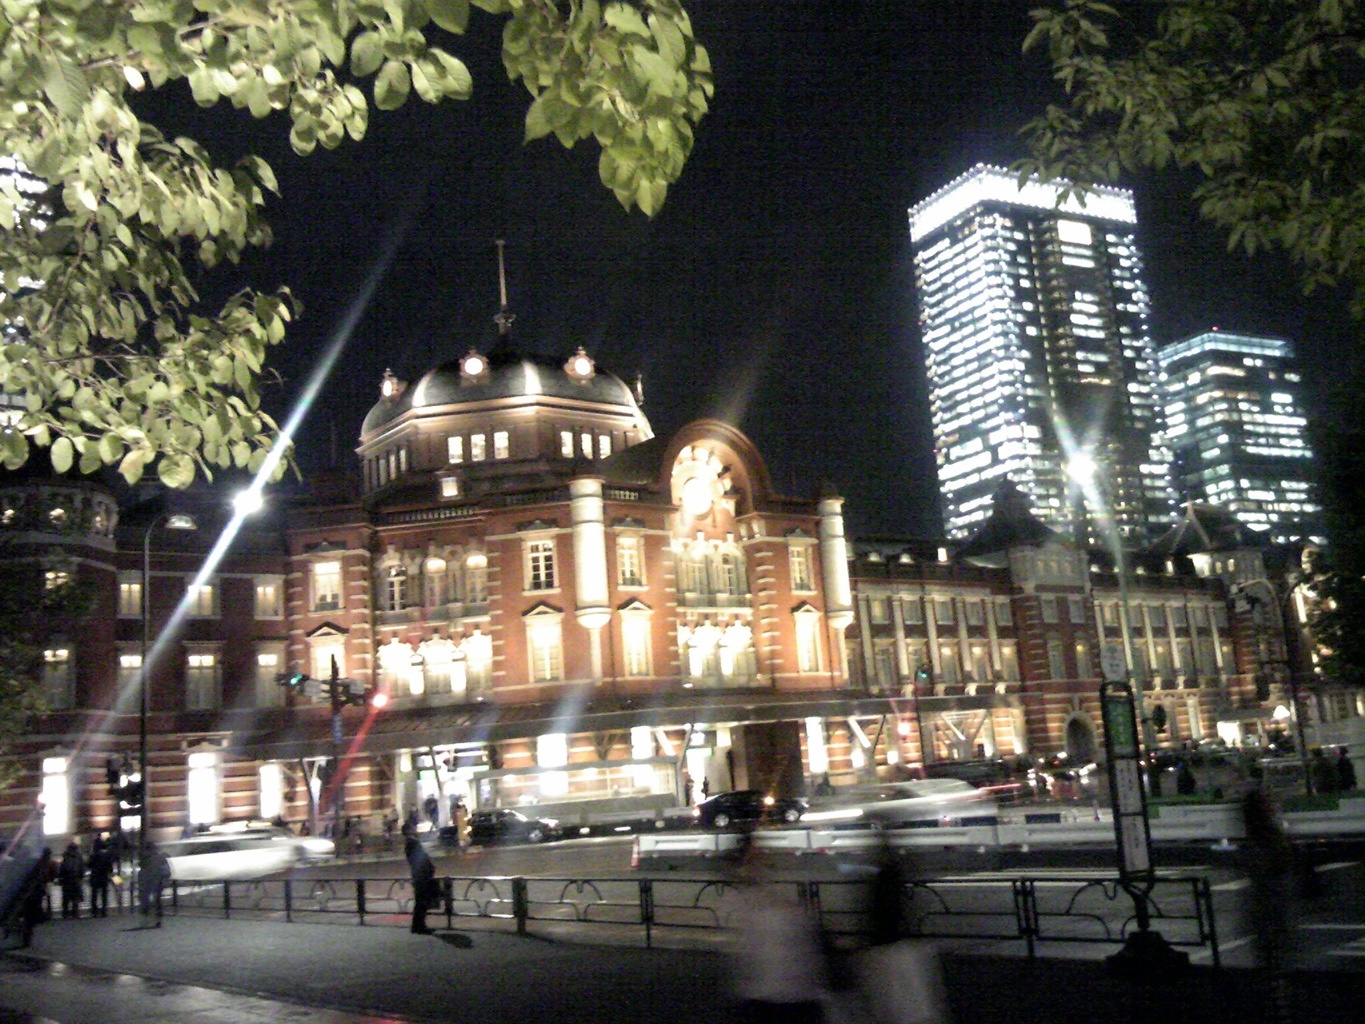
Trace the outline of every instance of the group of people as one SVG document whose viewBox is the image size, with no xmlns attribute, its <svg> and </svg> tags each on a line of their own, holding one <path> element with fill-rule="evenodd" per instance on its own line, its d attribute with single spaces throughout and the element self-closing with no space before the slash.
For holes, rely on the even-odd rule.
<svg viewBox="0 0 1365 1024">
<path fill-rule="evenodd" d="M 60 914 L 63 919 L 79 919 L 88 896 L 90 918 L 108 917 L 110 889 L 122 883 L 126 853 L 117 838 L 101 832 L 93 841 L 88 854 L 83 853 L 80 842 L 73 838 L 58 859 L 49 847 L 43 848 L 25 878 L 15 907 L 22 947 L 30 945 L 36 927 L 53 917 L 51 887 L 55 885 L 60 892 Z M 138 857 L 138 903 L 144 915 L 154 916 L 154 927 L 160 927 L 163 914 L 163 892 L 171 877 L 169 864 L 164 854 L 154 843 L 144 843 Z"/>
</svg>

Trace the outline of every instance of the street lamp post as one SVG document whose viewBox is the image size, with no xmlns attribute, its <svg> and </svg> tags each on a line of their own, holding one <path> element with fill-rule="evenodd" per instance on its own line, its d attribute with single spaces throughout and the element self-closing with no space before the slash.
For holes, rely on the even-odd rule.
<svg viewBox="0 0 1365 1024">
<path fill-rule="evenodd" d="M 164 525 L 165 529 L 192 531 L 197 529 L 197 524 L 191 516 L 180 513 L 162 513 L 153 518 L 144 531 L 141 588 L 142 631 L 139 682 L 139 754 L 138 767 L 141 787 L 138 840 L 139 850 L 134 864 L 141 864 L 141 848 L 148 840 L 149 830 L 150 774 L 148 759 L 149 673 L 150 625 L 150 539 L 157 527 Z"/>
</svg>

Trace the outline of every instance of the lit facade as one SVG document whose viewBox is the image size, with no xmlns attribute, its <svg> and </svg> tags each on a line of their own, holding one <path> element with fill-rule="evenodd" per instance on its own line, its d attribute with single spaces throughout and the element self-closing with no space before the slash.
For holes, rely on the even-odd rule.
<svg viewBox="0 0 1365 1024">
<path fill-rule="evenodd" d="M 1073 198 L 1057 207 L 1063 185 L 1029 181 L 1020 189 L 1016 174 L 982 164 L 909 210 L 922 338 L 931 392 L 931 412 L 947 535 L 961 539 L 986 520 L 997 485 L 1010 479 L 1028 496 L 1042 521 L 1064 533 L 1092 543 L 1102 539 L 1084 498 L 1067 475 L 1067 462 L 1074 453 L 1087 452 L 1101 468 L 1104 494 L 1121 534 L 1132 544 L 1149 540 L 1168 525 L 1173 509 L 1168 453 L 1161 443 L 1156 366 L 1147 329 L 1148 299 L 1134 233 L 1136 218 L 1131 192 L 1102 188 L 1083 205 Z"/>
<path fill-rule="evenodd" d="M 1292 346 L 1286 340 L 1223 332 L 1214 330 L 1169 344 L 1157 352 L 1162 372 L 1167 438 L 1173 454 L 1173 476 L 1182 501 L 1222 505 L 1249 527 L 1282 544 L 1302 538 L 1322 542 L 1321 509 L 1312 498 L 1312 455 L 1306 436 L 1306 420 L 1299 400 L 1300 378 L 1294 364 Z"/>
</svg>

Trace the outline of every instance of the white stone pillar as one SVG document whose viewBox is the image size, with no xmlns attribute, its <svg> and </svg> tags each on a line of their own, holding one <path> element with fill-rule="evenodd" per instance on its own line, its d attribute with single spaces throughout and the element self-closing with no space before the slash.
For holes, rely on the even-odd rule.
<svg viewBox="0 0 1365 1024">
<path fill-rule="evenodd" d="M 823 575 L 825 616 L 840 649 L 844 647 L 843 634 L 854 618 L 852 593 L 848 568 L 848 552 L 842 515 L 842 498 L 832 496 L 821 499 L 818 506 L 819 516 L 819 543 Z M 844 678 L 847 678 L 847 665 L 842 665 Z M 835 664 L 843 663 L 842 657 Z"/>
<path fill-rule="evenodd" d="M 572 480 L 569 484 L 573 543 L 576 615 L 577 622 L 590 631 L 591 674 L 595 682 L 603 679 L 601 629 L 611 620 L 605 540 L 603 487 L 601 478 L 584 477 Z"/>
</svg>

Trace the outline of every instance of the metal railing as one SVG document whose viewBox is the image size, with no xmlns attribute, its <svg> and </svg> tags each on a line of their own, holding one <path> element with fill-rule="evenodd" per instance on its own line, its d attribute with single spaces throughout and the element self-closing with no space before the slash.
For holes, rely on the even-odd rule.
<svg viewBox="0 0 1365 1024">
<path fill-rule="evenodd" d="M 509 922 L 524 936 L 533 922 L 642 928 L 645 946 L 652 948 L 657 931 L 722 930 L 730 924 L 732 881 L 641 877 L 591 878 L 500 876 L 454 876 L 438 879 L 441 897 L 428 913 L 446 919 L 447 928 L 466 918 Z M 922 879 L 906 883 L 904 910 L 909 934 L 922 938 L 1021 941 L 1032 958 L 1042 943 L 1122 943 L 1135 923 L 1130 895 L 1113 879 L 1070 877 L 991 877 L 987 878 Z M 410 879 L 400 878 L 278 879 L 173 884 L 169 901 L 173 912 L 271 916 L 288 921 L 353 920 L 360 924 L 396 924 L 412 912 L 413 892 Z M 1146 903 L 1153 923 L 1174 946 L 1209 948 L 1213 965 L 1221 965 L 1210 885 L 1205 877 L 1158 876 Z M 856 937 L 870 928 L 870 881 L 780 881 L 768 883 L 788 890 L 813 909 L 826 935 Z"/>
</svg>

